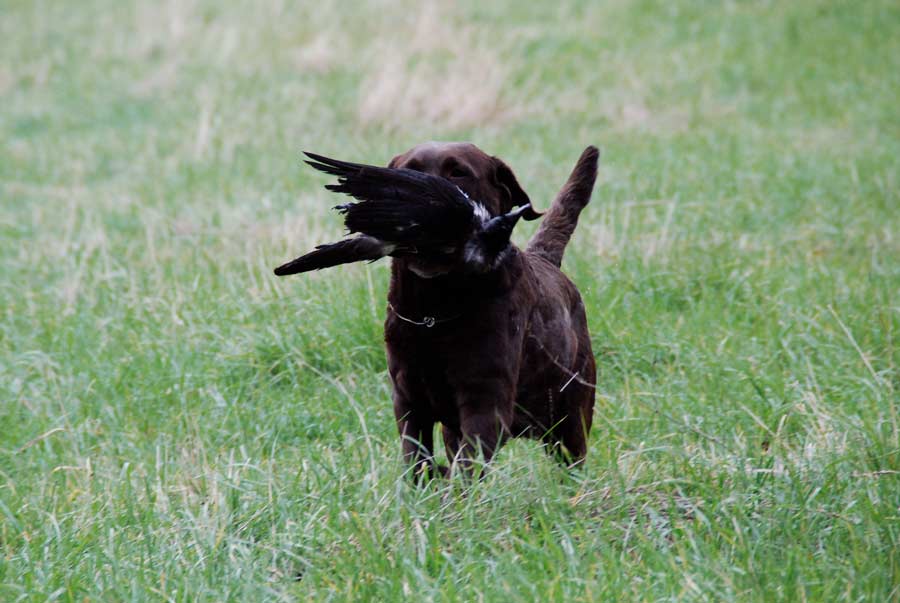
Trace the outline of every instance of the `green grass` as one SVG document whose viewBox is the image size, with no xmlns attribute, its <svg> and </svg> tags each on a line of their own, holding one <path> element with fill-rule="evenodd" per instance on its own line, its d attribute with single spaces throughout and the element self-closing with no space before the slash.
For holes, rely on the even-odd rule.
<svg viewBox="0 0 900 603">
<path fill-rule="evenodd" d="M 11 2 L 0 11 L 0 600 L 343 601 L 900 601 L 900 64 L 900 9 L 895 2 L 460 2 L 453 8 L 416 4 L 219 3 Z M 409 485 L 400 461 L 381 338 L 388 265 L 382 262 L 278 281 L 270 268 L 341 232 L 322 178 L 300 163 L 301 148 L 377 164 L 425 139 L 470 139 L 511 164 L 538 207 L 546 207 L 584 145 L 599 144 L 604 153 L 598 187 L 563 265 L 584 294 L 601 375 L 587 467 L 568 478 L 530 441 L 504 448 L 484 482 Z"/>
</svg>

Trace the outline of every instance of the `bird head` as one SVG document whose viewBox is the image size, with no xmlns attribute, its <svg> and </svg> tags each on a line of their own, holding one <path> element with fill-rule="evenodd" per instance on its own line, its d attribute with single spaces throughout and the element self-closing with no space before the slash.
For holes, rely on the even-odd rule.
<svg viewBox="0 0 900 603">
<path fill-rule="evenodd" d="M 523 215 L 529 215 L 533 210 L 529 204 L 525 204 L 506 213 L 484 221 L 480 228 L 475 231 L 464 247 L 463 259 L 467 270 L 475 272 L 487 272 L 497 268 L 502 262 L 511 246 L 511 235 L 515 226 Z"/>
</svg>

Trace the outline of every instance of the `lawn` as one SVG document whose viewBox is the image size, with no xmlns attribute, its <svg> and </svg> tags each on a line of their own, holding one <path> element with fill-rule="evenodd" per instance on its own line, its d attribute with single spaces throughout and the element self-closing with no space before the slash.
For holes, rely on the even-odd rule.
<svg viewBox="0 0 900 603">
<path fill-rule="evenodd" d="M 0 601 L 900 601 L 900 5 L 890 0 L 845 1 L 377 2 L 338 3 L 173 1 L 151 2 L 4 0 L 0 16 Z M 419 141 L 468 139 L 510 163 L 537 207 L 545 209 L 584 146 L 596 143 L 604 152 L 597 188 L 563 264 L 584 295 L 600 376 L 587 465 L 567 475 L 531 441 L 506 446 L 486 480 L 410 484 L 401 461 L 382 344 L 387 261 L 278 280 L 271 268 L 342 232 L 324 177 L 300 163 L 302 149 L 382 165 Z M 515 240 L 525 243 L 534 223 L 518 228 Z"/>
</svg>

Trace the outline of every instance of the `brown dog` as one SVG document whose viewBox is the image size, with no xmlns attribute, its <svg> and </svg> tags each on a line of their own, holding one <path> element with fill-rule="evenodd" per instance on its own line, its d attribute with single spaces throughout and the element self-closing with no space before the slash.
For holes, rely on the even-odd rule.
<svg viewBox="0 0 900 603">
<path fill-rule="evenodd" d="M 564 249 L 590 196 L 596 176 L 599 153 L 595 147 L 588 147 L 550 208 L 539 229 L 523 252 L 512 244 L 497 268 L 483 275 L 459 270 L 452 260 L 437 262 L 411 257 L 393 258 L 385 332 L 389 371 L 393 386 L 393 402 L 405 457 L 419 472 L 449 471 L 433 462 L 434 425 L 439 422 L 450 462 L 468 467 L 480 451 L 488 463 L 506 437 L 528 436 L 543 441 L 567 465 L 581 462 L 586 453 L 594 401 L 595 367 L 583 304 L 576 286 L 559 270 Z M 461 143 L 425 143 L 393 159 L 388 167 L 405 168 L 447 178 L 495 217 L 530 202 L 510 168 L 502 161 L 486 154 L 473 145 Z"/>
</svg>

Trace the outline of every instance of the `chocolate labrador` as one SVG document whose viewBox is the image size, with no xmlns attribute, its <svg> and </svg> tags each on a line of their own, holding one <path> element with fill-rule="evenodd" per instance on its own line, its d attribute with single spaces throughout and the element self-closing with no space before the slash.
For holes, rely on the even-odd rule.
<svg viewBox="0 0 900 603">
<path fill-rule="evenodd" d="M 480 453 L 487 464 L 507 437 L 525 436 L 541 440 L 563 462 L 571 466 L 584 461 L 592 418 L 596 373 L 583 302 L 576 287 L 560 270 L 564 250 L 590 197 L 596 177 L 599 152 L 594 146 L 585 150 L 524 251 L 508 241 L 515 220 L 540 218 L 508 165 L 469 143 L 423 143 L 392 159 L 387 169 L 346 163 L 311 154 L 310 166 L 340 177 L 339 184 L 327 187 L 364 201 L 338 206 L 346 215 L 348 228 L 359 236 L 326 246 L 275 269 L 277 275 L 290 274 L 363 259 L 373 261 L 385 255 L 393 256 L 385 330 L 389 374 L 393 385 L 393 403 L 404 455 L 418 475 L 450 472 L 455 465 L 469 471 Z M 434 427 L 440 423 L 450 467 L 438 465 L 434 458 Z"/>
</svg>

